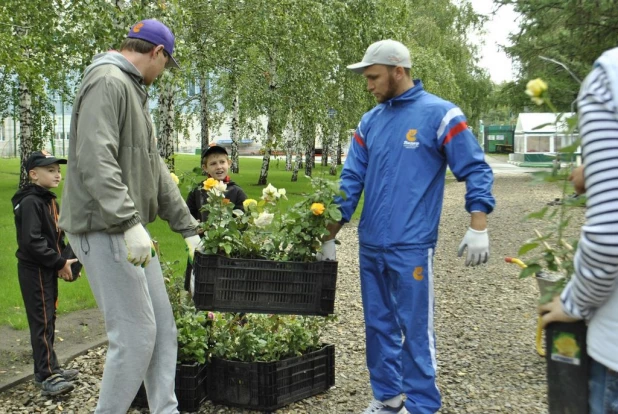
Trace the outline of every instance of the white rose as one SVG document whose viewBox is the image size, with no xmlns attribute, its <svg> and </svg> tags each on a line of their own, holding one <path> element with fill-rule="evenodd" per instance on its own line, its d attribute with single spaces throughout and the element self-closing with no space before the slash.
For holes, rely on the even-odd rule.
<svg viewBox="0 0 618 414">
<path fill-rule="evenodd" d="M 263 212 L 255 219 L 254 224 L 258 227 L 262 228 L 267 226 L 271 224 L 273 220 L 274 216 L 275 215 L 270 213 L 264 212 Z"/>
</svg>

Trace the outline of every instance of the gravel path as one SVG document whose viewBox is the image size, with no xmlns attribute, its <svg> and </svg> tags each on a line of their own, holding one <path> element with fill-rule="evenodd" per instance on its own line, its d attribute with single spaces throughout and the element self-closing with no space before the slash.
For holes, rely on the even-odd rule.
<svg viewBox="0 0 618 414">
<path fill-rule="evenodd" d="M 457 247 L 468 225 L 468 215 L 463 208 L 465 184 L 450 182 L 447 186 L 435 263 L 436 329 L 438 352 L 438 383 L 443 395 L 443 413 L 547 413 L 544 360 L 535 353 L 536 304 L 538 293 L 534 279 L 519 280 L 517 267 L 504 263 L 503 257 L 516 255 L 521 242 L 533 236 L 532 230 L 537 223 L 522 220 L 526 214 L 538 210 L 561 195 L 556 185 L 544 183 L 532 184 L 531 175 L 521 174 L 497 175 L 494 190 L 497 201 L 496 211 L 490 216 L 491 259 L 489 264 L 476 268 L 466 268 L 456 256 Z M 336 310 L 339 319 L 325 334 L 325 341 L 336 345 L 336 386 L 322 394 L 285 407 L 277 412 L 290 414 L 313 413 L 360 413 L 372 399 L 364 357 L 364 331 L 358 274 L 358 248 L 356 227 L 348 225 L 340 233 L 341 245 L 338 250 L 339 270 Z M 74 391 L 68 397 L 53 399 L 41 398 L 32 384 L 23 384 L 0 395 L 0 413 L 91 413 L 95 406 L 105 350 L 104 346 L 78 358 L 69 365 L 82 371 Z M 212 405 L 207 402 L 199 413 L 250 413 L 239 409 Z"/>
</svg>

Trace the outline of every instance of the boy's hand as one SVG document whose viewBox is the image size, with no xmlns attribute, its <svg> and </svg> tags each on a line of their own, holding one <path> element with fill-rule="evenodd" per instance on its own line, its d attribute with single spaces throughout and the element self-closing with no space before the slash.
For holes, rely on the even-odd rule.
<svg viewBox="0 0 618 414">
<path fill-rule="evenodd" d="M 580 165 L 580 166 L 573 169 L 568 179 L 568 180 L 572 182 L 574 187 L 575 192 L 579 195 L 586 193 L 585 183 L 584 170 L 584 165 Z"/>
<path fill-rule="evenodd" d="M 559 296 L 555 296 L 553 300 L 543 305 L 539 306 L 539 314 L 543 317 L 541 317 L 543 329 L 549 324 L 553 322 L 574 322 L 579 320 L 579 319 L 571 317 L 565 313 L 562 306 L 562 302 Z"/>
<path fill-rule="evenodd" d="M 77 259 L 68 259 L 66 262 L 64 267 L 58 271 L 58 276 L 64 280 L 67 281 L 72 281 L 73 277 L 71 269 L 71 265 L 79 260 Z"/>
</svg>

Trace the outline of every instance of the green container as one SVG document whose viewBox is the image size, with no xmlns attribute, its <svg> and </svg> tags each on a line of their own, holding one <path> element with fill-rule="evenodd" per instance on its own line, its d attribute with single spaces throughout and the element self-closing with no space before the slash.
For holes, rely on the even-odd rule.
<svg viewBox="0 0 618 414">
<path fill-rule="evenodd" d="M 509 152 L 513 152 L 515 126 L 506 125 L 488 125 L 484 127 L 484 135 L 485 147 L 484 149 L 486 153 Z"/>
</svg>

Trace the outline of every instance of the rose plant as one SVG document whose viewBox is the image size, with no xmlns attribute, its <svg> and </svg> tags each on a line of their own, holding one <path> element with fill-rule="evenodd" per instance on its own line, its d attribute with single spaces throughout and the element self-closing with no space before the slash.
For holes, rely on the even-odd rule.
<svg viewBox="0 0 618 414">
<path fill-rule="evenodd" d="M 556 276 L 541 299 L 541 303 L 547 302 L 563 289 L 573 273 L 573 256 L 577 246 L 577 239 L 568 239 L 569 227 L 574 216 L 574 207 L 580 207 L 585 205 L 585 196 L 577 197 L 568 197 L 572 187 L 569 180 L 572 169 L 568 168 L 559 174 L 547 172 L 535 173 L 535 179 L 546 181 L 557 181 L 561 184 L 562 196 L 557 209 L 546 206 L 540 210 L 528 215 L 527 219 L 538 220 L 541 230 L 535 230 L 535 236 L 525 242 L 518 251 L 518 256 L 528 255 L 525 260 L 526 267 L 521 270 L 520 277 L 543 274 L 552 274 Z M 553 112 L 557 114 L 555 123 L 566 123 L 566 130 L 568 134 L 574 134 L 577 124 L 577 115 L 567 117 L 557 111 L 549 96 L 549 85 L 541 79 L 537 78 L 528 82 L 526 93 L 536 105 L 547 105 Z M 568 158 L 572 159 L 580 144 L 579 138 L 573 144 L 561 149 L 562 153 L 566 154 Z M 545 124 L 536 127 L 536 129 L 544 128 Z"/>
<path fill-rule="evenodd" d="M 235 209 L 225 196 L 226 184 L 209 177 L 203 185 L 208 194 L 208 200 L 202 209 L 208 212 L 208 220 L 201 224 L 204 234 L 201 245 L 205 254 L 221 254 L 229 257 L 250 258 L 261 258 L 270 260 L 311 262 L 316 260 L 316 253 L 320 250 L 322 238 L 328 234 L 327 225 L 341 220 L 341 214 L 338 205 L 334 203 L 334 197 L 341 194 L 337 182 L 320 178 L 310 178 L 313 190 L 313 194 L 308 194 L 304 200 L 289 207 L 284 206 L 281 200 L 287 200 L 286 189 L 278 189 L 270 184 L 264 188 L 260 200 L 248 199 L 243 203 L 244 211 Z"/>
<path fill-rule="evenodd" d="M 322 346 L 321 334 L 326 325 L 336 317 L 253 314 L 217 313 L 209 312 L 208 317 L 211 321 L 209 336 L 211 345 L 209 351 L 210 356 L 234 361 L 249 362 L 265 362 L 278 361 L 290 357 L 299 356 L 318 349 Z"/>
</svg>

